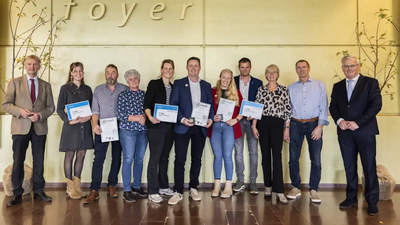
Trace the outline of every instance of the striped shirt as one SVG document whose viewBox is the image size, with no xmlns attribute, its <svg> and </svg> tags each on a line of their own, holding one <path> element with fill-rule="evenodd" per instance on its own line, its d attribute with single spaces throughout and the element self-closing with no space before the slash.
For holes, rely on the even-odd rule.
<svg viewBox="0 0 400 225">
<path fill-rule="evenodd" d="M 105 83 L 96 87 L 94 91 L 92 105 L 92 113 L 98 115 L 99 119 L 109 118 L 116 117 L 117 115 L 117 103 L 118 97 L 120 93 L 128 88 L 125 84 L 116 83 L 114 91 L 111 91 L 107 84 Z"/>
<path fill-rule="evenodd" d="M 170 97 L 172 90 L 171 85 L 165 85 L 166 95 L 166 104 L 169 105 L 170 101 Z"/>
</svg>

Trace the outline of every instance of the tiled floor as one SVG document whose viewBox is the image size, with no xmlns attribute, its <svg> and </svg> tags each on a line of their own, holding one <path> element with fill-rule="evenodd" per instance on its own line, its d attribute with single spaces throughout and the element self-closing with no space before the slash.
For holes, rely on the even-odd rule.
<svg viewBox="0 0 400 225">
<path fill-rule="evenodd" d="M 1 205 L 0 225 L 36 224 L 64 224 L 79 225 L 84 224 L 107 225 L 128 224 L 159 225 L 163 224 L 194 225 L 198 224 L 217 225 L 228 224 L 232 225 L 269 224 L 277 224 L 300 225 L 306 224 L 341 225 L 347 224 L 352 225 L 360 224 L 393 225 L 400 224 L 400 192 L 395 192 L 392 201 L 379 201 L 378 206 L 380 211 L 378 215 L 373 217 L 367 215 L 366 210 L 367 205 L 363 200 L 360 190 L 359 195 L 359 207 L 342 211 L 338 209 L 338 204 L 344 199 L 345 193 L 343 189 L 337 190 L 327 190 L 319 192 L 323 203 L 315 204 L 310 202 L 308 192 L 304 190 L 300 198 L 285 204 L 273 201 L 271 197 L 264 198 L 262 190 L 257 196 L 251 195 L 247 192 L 237 194 L 230 199 L 210 198 L 210 190 L 199 191 L 202 196 L 202 202 L 193 202 L 185 191 L 183 200 L 175 206 L 169 206 L 166 201 L 159 204 L 149 203 L 147 199 L 140 199 L 135 203 L 124 203 L 121 197 L 117 198 L 108 198 L 105 190 L 100 191 L 100 200 L 93 204 L 83 205 L 81 200 L 71 200 L 66 197 L 65 190 L 57 189 L 51 189 L 46 192 L 53 197 L 53 203 L 43 203 L 35 200 L 29 195 L 23 197 L 23 203 L 15 207 L 7 208 L 6 204 L 9 198 L 5 196 L 4 192 L 0 190 L 0 199 L 4 199 Z"/>
</svg>

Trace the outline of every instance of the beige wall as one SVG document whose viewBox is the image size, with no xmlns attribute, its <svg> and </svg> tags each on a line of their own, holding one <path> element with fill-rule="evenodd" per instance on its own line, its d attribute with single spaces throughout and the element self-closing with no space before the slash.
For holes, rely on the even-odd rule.
<svg viewBox="0 0 400 225">
<path fill-rule="evenodd" d="M 356 21 L 365 21 L 367 27 L 373 30 L 375 25 L 374 14 L 379 8 L 389 8 L 391 14 L 399 15 L 399 2 L 394 0 L 372 1 L 363 0 L 355 1 L 315 1 L 311 0 L 291 1 L 255 0 L 243 1 L 233 0 L 194 0 L 190 2 L 171 0 L 137 0 L 135 8 L 124 26 L 119 26 L 123 20 L 121 3 L 127 3 L 127 8 L 131 7 L 132 1 L 113 0 L 74 0 L 77 6 L 72 6 L 68 20 L 59 33 L 54 53 L 54 70 L 42 77 L 51 81 L 56 102 L 60 86 L 65 83 L 69 64 L 74 61 L 81 61 L 85 66 L 85 80 L 92 88 L 104 82 L 104 67 L 111 62 L 119 67 L 121 75 L 128 69 L 135 68 L 142 74 L 141 89 L 145 89 L 149 80 L 158 77 L 161 60 L 171 57 L 176 63 L 175 78 L 181 78 L 187 75 L 185 68 L 186 59 L 191 56 L 199 56 L 202 60 L 201 77 L 214 85 L 221 69 L 230 68 L 238 75 L 237 62 L 241 57 L 249 57 L 252 61 L 252 75 L 265 81 L 263 73 L 266 66 L 272 63 L 277 64 L 281 70 L 280 83 L 287 86 L 298 79 L 293 64 L 299 59 L 307 59 L 311 65 L 311 77 L 324 81 L 330 96 L 332 85 L 339 80 L 333 77 L 337 70 L 341 75 L 340 58 L 335 52 L 347 49 L 353 54 L 358 54 L 359 50 L 354 33 Z M 378 118 L 381 133 L 378 137 L 378 147 L 377 160 L 379 164 L 384 164 L 396 179 L 400 181 L 400 173 L 395 168 L 400 153 L 395 149 L 400 143 L 395 130 L 396 124 L 400 124 L 399 83 L 398 79 L 393 83 L 396 94 L 394 101 L 384 96 L 384 106 Z M 329 116 L 331 124 L 324 128 L 322 163 L 323 167 L 321 183 L 345 183 L 345 177 L 336 135 L 336 127 Z M 47 182 L 64 182 L 63 155 L 57 151 L 62 124 L 58 116 L 54 115 L 49 119 L 50 125 L 46 152 L 45 175 Z M 11 78 L 11 42 L 7 18 L 8 1 L 0 1 L 0 69 L 1 81 Z M 0 164 L 0 172 L 12 162 L 10 126 L 11 115 L 1 115 Z M 200 178 L 201 182 L 213 182 L 213 156 L 209 141 L 207 141 L 203 158 L 203 167 Z M 29 13 L 34 15 L 42 6 L 51 9 L 57 18 L 66 15 L 66 8 L 63 4 L 69 1 L 41 0 L 36 8 L 30 6 Z M 303 148 L 301 163 L 301 173 L 303 182 L 308 183 L 310 165 L 306 142 Z M 101 2 L 105 5 L 105 14 L 101 19 L 93 20 L 89 17 L 89 10 L 92 4 Z M 86 157 L 85 165 L 82 177 L 83 182 L 90 182 L 91 166 L 94 151 L 89 151 Z M 283 152 L 284 178 L 286 183 L 290 183 L 288 168 L 288 145 L 285 142 Z M 149 17 L 150 8 L 162 1 L 165 5 L 164 11 L 153 15 L 163 17 L 158 21 Z M 48 27 L 40 30 L 33 40 L 34 44 L 42 44 L 47 34 Z M 382 24 L 388 32 L 388 38 L 400 41 L 398 36 L 389 24 Z M 186 11 L 184 19 L 180 19 L 182 8 L 184 3 L 193 3 Z M 169 174 L 173 183 L 173 164 L 174 154 L 172 150 Z M 260 161 L 258 182 L 263 183 Z M 23 20 L 21 27 L 27 27 L 31 20 Z M 111 164 L 107 160 L 104 171 L 108 171 Z M 187 181 L 190 164 L 188 160 L 186 176 Z M 143 182 L 146 182 L 146 168 L 143 173 Z M 147 167 L 148 151 L 143 164 Z M 97 7 L 93 13 L 97 16 L 100 11 Z M 27 162 L 31 163 L 31 156 L 27 156 Z M 246 174 L 247 178 L 249 173 L 247 165 Z M 107 172 L 103 173 L 106 181 Z M 244 157 L 248 161 L 248 153 Z"/>
</svg>

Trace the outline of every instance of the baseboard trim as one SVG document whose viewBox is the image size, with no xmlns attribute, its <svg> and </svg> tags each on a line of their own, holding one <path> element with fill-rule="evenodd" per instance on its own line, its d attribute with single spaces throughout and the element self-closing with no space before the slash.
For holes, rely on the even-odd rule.
<svg viewBox="0 0 400 225">
<path fill-rule="evenodd" d="M 346 184 L 342 183 L 337 184 L 335 183 L 321 183 L 319 186 L 319 190 L 345 189 L 346 188 Z M 46 182 L 46 188 L 52 189 L 52 188 L 56 189 L 57 188 L 65 188 L 67 183 L 63 182 Z M 214 183 L 200 183 L 198 187 L 201 188 L 213 188 Z M 86 188 L 90 188 L 90 183 L 88 182 L 82 182 L 82 187 Z M 309 189 L 309 185 L 307 184 L 303 184 L 302 183 L 301 188 L 305 190 Z M 284 185 L 286 189 L 290 189 L 292 186 L 288 183 L 284 184 Z M 395 192 L 400 190 L 400 184 L 396 184 L 395 188 Z M 119 183 L 115 186 L 118 188 L 122 188 L 123 187 L 123 183 Z M 257 183 L 258 188 L 263 188 L 265 184 L 259 183 Z M 101 187 L 103 188 L 107 187 L 107 183 L 102 183 Z M 142 186 L 147 189 L 147 183 L 143 183 Z M 190 184 L 186 183 L 185 182 L 184 186 L 186 189 L 189 185 Z M 3 184 L 4 183 L 0 182 L 0 188 L 3 188 Z M 174 183 L 170 183 L 170 187 L 173 187 Z M 362 189 L 362 185 L 360 183 L 358 187 Z M 247 183 L 246 186 L 249 186 L 249 183 Z"/>
</svg>

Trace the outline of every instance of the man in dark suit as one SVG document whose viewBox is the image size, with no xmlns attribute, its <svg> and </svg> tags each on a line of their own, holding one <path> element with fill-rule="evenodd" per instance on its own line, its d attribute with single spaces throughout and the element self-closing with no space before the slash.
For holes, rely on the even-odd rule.
<svg viewBox="0 0 400 225">
<path fill-rule="evenodd" d="M 243 157 L 244 143 L 244 136 L 247 135 L 247 140 L 250 162 L 249 166 L 250 168 L 250 194 L 258 194 L 258 189 L 256 183 L 257 176 L 258 158 L 258 141 L 253 134 L 252 127 L 251 129 L 252 123 L 251 118 L 249 118 L 240 120 L 240 124 L 243 136 L 235 140 L 235 164 L 237 177 L 237 181 L 233 187 L 233 191 L 238 192 L 244 190 L 245 186 L 244 179 L 244 161 Z M 249 101 L 255 101 L 258 90 L 259 87 L 263 86 L 262 81 L 250 75 L 251 67 L 251 63 L 250 59 L 246 58 L 239 59 L 239 66 L 240 75 L 234 77 L 235 83 L 241 94 L 244 100 Z"/>
<path fill-rule="evenodd" d="M 378 81 L 376 79 L 359 74 L 360 66 L 359 59 L 354 56 L 346 56 L 341 59 L 342 69 L 346 78 L 335 84 L 334 85 L 331 97 L 330 110 L 331 115 L 337 125 L 337 133 L 347 178 L 346 198 L 339 206 L 341 209 L 350 208 L 358 204 L 357 195 L 358 182 L 357 165 L 357 155 L 360 154 L 361 161 L 363 168 L 365 179 L 365 191 L 364 195 L 368 205 L 367 214 L 374 215 L 378 213 L 377 203 L 379 199 L 379 187 L 376 170 L 376 139 L 375 135 L 379 134 L 376 116 L 382 108 L 382 99 Z"/>
<path fill-rule="evenodd" d="M 51 86 L 49 83 L 37 77 L 38 71 L 41 69 L 40 60 L 36 55 L 31 55 L 26 57 L 23 65 L 27 74 L 13 79 L 9 82 L 2 106 L 5 111 L 13 116 L 11 124 L 11 131 L 13 143 L 13 161 L 12 180 L 14 196 L 7 203 L 8 207 L 22 203 L 22 195 L 24 191 L 22 185 L 24 178 L 24 163 L 27 149 L 30 141 L 31 142 L 33 161 L 33 179 L 34 199 L 38 199 L 47 202 L 52 201 L 52 197 L 47 196 L 43 189 L 45 185 L 45 180 L 43 176 L 43 168 L 46 137 L 48 132 L 47 119 L 55 111 Z"/>
<path fill-rule="evenodd" d="M 182 198 L 184 183 L 184 170 L 188 148 L 189 141 L 191 140 L 191 166 L 190 173 L 189 194 L 194 201 L 200 201 L 201 197 L 197 191 L 197 187 L 199 184 L 199 177 L 201 166 L 201 159 L 207 135 L 207 130 L 212 124 L 212 119 L 214 116 L 214 108 L 211 87 L 210 83 L 200 79 L 199 74 L 201 68 L 200 63 L 200 59 L 196 57 L 192 57 L 187 60 L 187 66 L 188 76 L 174 82 L 174 87 L 171 94 L 171 105 L 175 105 L 179 106 L 177 122 L 174 127 L 175 137 L 175 160 L 174 175 L 175 183 L 174 190 L 176 191 L 170 199 L 168 203 L 171 205 L 177 204 Z M 195 125 L 191 120 L 193 108 L 200 102 L 203 103 L 210 104 L 210 108 L 208 116 L 207 124 L 203 127 Z"/>
</svg>

